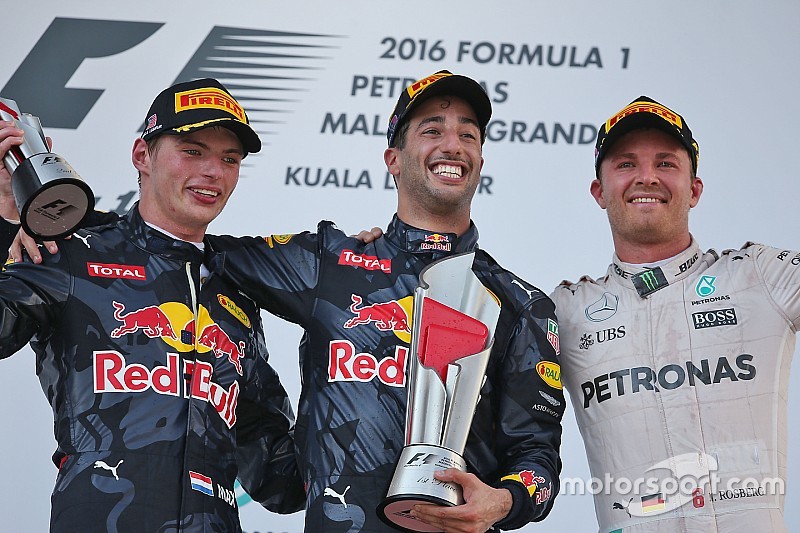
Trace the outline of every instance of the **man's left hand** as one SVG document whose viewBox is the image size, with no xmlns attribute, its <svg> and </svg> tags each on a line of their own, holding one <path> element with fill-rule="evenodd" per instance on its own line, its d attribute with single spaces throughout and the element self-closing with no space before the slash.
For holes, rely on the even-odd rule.
<svg viewBox="0 0 800 533">
<path fill-rule="evenodd" d="M 506 517 L 511 509 L 513 501 L 511 492 L 506 489 L 495 489 L 483 483 L 473 474 L 460 471 L 456 469 L 449 469 L 442 471 L 436 471 L 435 476 L 438 480 L 456 483 L 462 487 L 465 504 L 452 507 L 446 507 L 426 504 L 414 506 L 412 515 L 428 524 L 439 527 L 446 532 L 473 533 L 483 533 L 490 529 L 492 525 Z"/>
</svg>

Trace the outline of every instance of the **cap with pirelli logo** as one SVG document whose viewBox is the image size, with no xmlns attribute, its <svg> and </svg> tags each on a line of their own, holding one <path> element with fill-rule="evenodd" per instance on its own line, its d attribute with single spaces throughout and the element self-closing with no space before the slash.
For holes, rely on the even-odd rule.
<svg viewBox="0 0 800 533">
<path fill-rule="evenodd" d="M 210 77 L 176 84 L 162 91 L 154 100 L 146 116 L 142 138 L 147 141 L 163 133 L 182 134 L 213 126 L 224 127 L 234 132 L 242 143 L 244 154 L 258 152 L 261 148 L 261 141 L 250 125 L 248 117 L 242 106 L 220 82 Z"/>
<path fill-rule="evenodd" d="M 481 135 L 481 142 L 485 141 L 486 129 L 492 113 L 491 102 L 483 87 L 476 81 L 468 77 L 454 74 L 446 70 L 442 70 L 415 82 L 403 90 L 390 117 L 387 133 L 387 140 L 390 147 L 394 147 L 396 133 L 414 109 L 427 99 L 434 96 L 456 96 L 465 100 L 473 109 L 477 117 Z"/>
<path fill-rule="evenodd" d="M 665 106 L 646 96 L 640 96 L 619 112 L 615 114 L 599 127 L 595 150 L 595 166 L 598 177 L 602 160 L 610 148 L 621 136 L 635 129 L 655 128 L 673 136 L 685 147 L 689 154 L 694 174 L 696 174 L 699 160 L 699 147 L 683 117 Z"/>
</svg>

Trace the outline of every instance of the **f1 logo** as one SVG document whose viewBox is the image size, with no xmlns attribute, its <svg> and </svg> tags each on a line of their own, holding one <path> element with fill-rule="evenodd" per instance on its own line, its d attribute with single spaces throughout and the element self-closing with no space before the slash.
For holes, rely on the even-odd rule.
<svg viewBox="0 0 800 533">
<path fill-rule="evenodd" d="M 2 90 L 4 96 L 15 100 L 22 109 L 37 114 L 48 127 L 76 129 L 103 93 L 103 89 L 70 89 L 65 86 L 85 59 L 112 56 L 133 48 L 149 37 L 164 24 L 156 23 L 62 18 L 55 18 Z"/>
<path fill-rule="evenodd" d="M 415 454 L 406 464 L 405 466 L 421 466 L 425 464 L 430 464 L 435 462 L 437 458 L 437 454 L 428 453 L 424 453 L 420 452 Z"/>
</svg>

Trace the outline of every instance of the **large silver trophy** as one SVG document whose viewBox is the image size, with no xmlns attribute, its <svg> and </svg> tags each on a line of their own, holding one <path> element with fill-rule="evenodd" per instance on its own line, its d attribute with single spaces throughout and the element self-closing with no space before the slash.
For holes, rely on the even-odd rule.
<svg viewBox="0 0 800 533">
<path fill-rule="evenodd" d="M 482 285 L 471 269 L 475 253 L 467 253 L 440 260 L 430 265 L 421 273 L 419 285 L 415 291 L 407 408 L 405 446 L 399 458 L 387 496 L 378 509 L 379 516 L 389 525 L 402 531 L 433 532 L 442 531 L 412 517 L 410 511 L 415 504 L 425 503 L 451 506 L 464 504 L 461 486 L 436 480 L 433 472 L 447 468 L 456 468 L 466 472 L 466 464 L 462 456 L 484 378 L 501 306 L 495 296 Z"/>
<path fill-rule="evenodd" d="M 43 239 L 55 239 L 71 233 L 80 225 L 84 218 L 94 207 L 95 200 L 91 189 L 62 157 L 50 152 L 39 118 L 20 111 L 14 100 L 0 98 L 0 119 L 7 121 L 16 121 L 18 128 L 25 130 L 23 145 L 13 147 L 8 151 L 3 160 L 5 167 L 12 175 L 12 190 L 20 215 L 20 221 L 27 234 Z"/>
</svg>

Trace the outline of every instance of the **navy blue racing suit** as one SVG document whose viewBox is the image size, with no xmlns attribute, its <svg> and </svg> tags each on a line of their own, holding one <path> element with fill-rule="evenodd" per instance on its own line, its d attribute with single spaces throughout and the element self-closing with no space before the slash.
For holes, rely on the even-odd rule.
<svg viewBox="0 0 800 533">
<path fill-rule="evenodd" d="M 102 226 L 81 230 L 70 240 L 60 243 L 57 255 L 44 254 L 42 265 L 27 263 L 7 264 L 0 276 L 0 357 L 9 357 L 31 340 L 41 386 L 52 407 L 57 450 L 52 459 L 60 469 L 52 496 L 51 531 L 148 531 L 227 532 L 240 530 L 234 485 L 238 459 L 244 473 L 255 470 L 267 477 L 251 490 L 270 509 L 286 513 L 301 509 L 305 494 L 297 474 L 290 429 L 294 419 L 285 391 L 269 365 L 258 306 L 218 276 L 211 275 L 201 283 L 202 252 L 193 245 L 168 236 L 144 224 L 136 205 L 125 217 Z M 0 225 L 3 238 L 13 236 L 15 228 L 3 220 Z M 248 453 L 236 454 L 237 440 Z"/>
<path fill-rule="evenodd" d="M 421 270 L 434 261 L 455 253 L 477 251 L 472 269 L 482 283 L 500 299 L 501 309 L 494 346 L 464 455 L 470 471 L 491 486 L 507 488 L 513 494 L 513 508 L 497 527 L 511 530 L 547 516 L 559 489 L 561 421 L 564 409 L 558 361 L 558 329 L 552 301 L 539 290 L 503 268 L 477 246 L 478 233 L 474 225 L 462 236 L 424 231 L 408 226 L 395 217 L 383 237 L 366 245 L 340 232 L 331 222 L 321 222 L 316 233 L 245 238 L 214 238 L 209 241 L 217 254 L 208 266 L 245 290 L 261 307 L 304 328 L 300 351 L 302 386 L 295 438 L 299 465 L 307 488 L 306 527 L 308 531 L 386 531 L 375 510 L 385 496 L 403 443 L 406 406 L 406 366 L 409 354 L 413 294 Z"/>
</svg>

